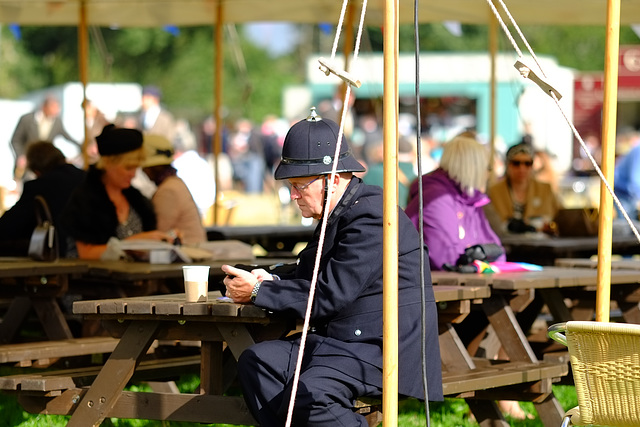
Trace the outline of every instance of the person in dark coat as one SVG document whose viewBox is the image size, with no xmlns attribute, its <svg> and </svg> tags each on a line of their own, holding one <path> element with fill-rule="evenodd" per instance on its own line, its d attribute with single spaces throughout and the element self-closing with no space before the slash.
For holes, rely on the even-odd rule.
<svg viewBox="0 0 640 427">
<path fill-rule="evenodd" d="M 354 400 L 361 396 L 382 396 L 383 333 L 382 322 L 383 298 L 383 196 L 380 187 L 363 184 L 352 172 L 362 172 L 365 168 L 354 159 L 344 137 L 341 144 L 340 157 L 335 176 L 330 178 L 339 127 L 335 122 L 317 117 L 313 111 L 310 116 L 292 126 L 284 141 L 282 159 L 275 172 L 275 179 L 287 179 L 291 186 L 291 199 L 295 201 L 304 217 L 321 219 L 324 209 L 330 209 L 311 314 L 311 331 L 307 337 L 293 413 L 293 426 L 367 426 L 365 418 L 353 411 Z M 285 425 L 300 342 L 300 334 L 286 338 L 258 343 L 244 351 L 238 360 L 238 373 L 247 407 L 262 427 Z M 418 233 L 408 217 L 399 208 L 398 233 L 399 394 L 420 399 L 425 399 L 421 370 L 421 293 L 419 275 L 421 247 Z M 236 302 L 252 303 L 266 310 L 295 319 L 304 318 L 312 279 L 321 225 L 317 227 L 313 237 L 301 254 L 294 272 L 278 275 L 259 269 L 250 272 L 224 264 L 226 295 Z M 427 264 L 425 270 L 427 327 L 425 345 L 427 357 L 428 398 L 433 401 L 442 400 L 442 384 L 436 307 Z M 333 193 L 325 206 L 330 187 Z"/>
<path fill-rule="evenodd" d="M 78 257 L 82 259 L 99 259 L 106 250 L 109 240 L 114 237 L 120 240 L 129 239 L 144 239 L 173 241 L 173 237 L 164 232 L 156 231 L 156 216 L 151 202 L 135 188 L 131 185 L 131 181 L 144 160 L 145 156 L 142 133 L 135 129 L 117 128 L 109 123 L 96 139 L 100 158 L 96 164 L 90 166 L 85 180 L 74 192 L 61 217 L 61 226 L 74 241 Z"/>
<path fill-rule="evenodd" d="M 30 238 L 37 224 L 35 198 L 38 194 L 46 200 L 55 226 L 58 222 L 59 216 L 74 190 L 84 180 L 85 172 L 66 162 L 65 156 L 61 151 L 48 141 L 37 141 L 28 145 L 26 152 L 27 167 L 35 174 L 36 179 L 25 182 L 20 199 L 0 218 L 0 253 L 5 256 L 27 256 Z M 64 242 L 66 238 L 64 232 L 58 230 L 58 237 L 60 242 Z M 66 256 L 65 245 L 61 245 L 59 249 L 62 257 Z"/>
<path fill-rule="evenodd" d="M 58 99 L 51 95 L 47 95 L 44 99 L 40 107 L 35 111 L 21 116 L 11 138 L 11 145 L 15 158 L 15 163 L 14 172 L 17 178 L 22 178 L 26 161 L 25 155 L 28 144 L 37 141 L 47 141 L 52 142 L 58 136 L 62 136 L 68 141 L 76 145 L 80 150 L 81 144 L 72 137 L 66 130 L 60 117 L 60 112 L 61 108 Z"/>
</svg>

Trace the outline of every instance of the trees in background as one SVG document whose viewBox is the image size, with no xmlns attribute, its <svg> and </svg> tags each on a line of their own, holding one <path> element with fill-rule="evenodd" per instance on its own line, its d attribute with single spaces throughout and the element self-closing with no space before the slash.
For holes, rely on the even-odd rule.
<svg viewBox="0 0 640 427">
<path fill-rule="evenodd" d="M 213 111 L 214 53 L 212 27 L 187 27 L 179 29 L 141 28 L 107 29 L 109 28 L 90 28 L 90 59 L 89 80 L 95 82 L 134 82 L 159 85 L 164 91 L 163 103 L 175 113 L 192 121 L 200 121 Z M 224 112 L 230 118 L 244 116 L 259 122 L 265 115 L 282 112 L 281 95 L 284 85 L 304 83 L 306 70 L 306 56 L 310 53 L 327 53 L 331 50 L 332 31 L 324 32 L 317 26 L 301 25 L 298 38 L 290 41 L 295 48 L 290 53 L 275 57 L 263 48 L 255 46 L 244 37 L 240 27 L 236 38 L 235 27 L 226 28 L 224 47 Z M 3 24 L 0 36 L 0 98 L 16 98 L 32 90 L 78 80 L 77 31 L 75 27 L 22 27 L 18 38 Z M 562 27 L 533 26 L 521 28 L 536 53 L 554 56 L 561 65 L 584 71 L 602 71 L 604 64 L 605 29 L 598 27 Z M 420 46 L 422 51 L 487 51 L 487 28 L 482 26 L 461 25 L 461 35 L 455 35 L 442 24 L 425 24 L 420 26 Z M 382 51 L 382 29 L 368 28 L 363 38 L 361 52 Z M 400 50 L 409 52 L 414 50 L 413 29 L 410 25 L 400 28 Z M 620 44 L 636 44 L 639 37 L 628 27 L 622 27 Z M 513 51 L 508 41 L 500 32 L 500 51 Z"/>
</svg>

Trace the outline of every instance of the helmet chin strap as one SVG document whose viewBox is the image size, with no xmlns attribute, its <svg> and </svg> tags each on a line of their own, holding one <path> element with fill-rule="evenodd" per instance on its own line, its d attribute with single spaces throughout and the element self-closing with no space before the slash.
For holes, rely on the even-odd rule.
<svg viewBox="0 0 640 427">
<path fill-rule="evenodd" d="M 327 208 L 328 204 L 329 188 L 329 175 L 324 174 L 323 178 L 324 184 L 324 196 L 323 207 L 321 213 L 321 218 L 324 214 L 324 209 Z"/>
</svg>

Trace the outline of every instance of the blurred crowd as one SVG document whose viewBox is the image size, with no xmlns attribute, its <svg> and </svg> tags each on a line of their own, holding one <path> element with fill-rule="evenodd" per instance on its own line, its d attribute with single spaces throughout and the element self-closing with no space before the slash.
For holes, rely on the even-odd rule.
<svg viewBox="0 0 640 427">
<path fill-rule="evenodd" d="M 99 100 L 87 100 L 83 106 L 86 116 L 87 141 L 75 141 L 65 129 L 60 118 L 60 103 L 54 96 L 45 96 L 36 110 L 21 117 L 10 140 L 15 159 L 14 173 L 18 188 L 16 199 L 46 172 L 38 163 L 38 158 L 45 155 L 35 150 L 28 156 L 29 146 L 38 141 L 40 146 L 61 137 L 78 147 L 78 156 L 65 159 L 80 170 L 90 170 L 93 164 L 105 169 L 105 157 L 126 152 L 111 153 L 103 141 L 102 151 L 99 141 L 109 124 L 118 129 L 136 130 L 141 135 L 140 146 L 130 147 L 133 151 L 146 147 L 146 157 L 154 159 L 154 165 L 142 160 L 136 163 L 130 183 L 144 198 L 159 201 L 163 182 L 177 182 L 168 176 L 179 179 L 195 205 L 202 226 L 211 225 L 216 194 L 278 195 L 282 206 L 290 202 L 287 186 L 273 179 L 273 173 L 279 162 L 286 133 L 293 123 L 273 114 L 256 124 L 247 118 L 225 118 L 220 134 L 220 153 L 214 157 L 214 141 L 218 125 L 211 116 L 193 126 L 187 121 L 176 117 L 162 104 L 162 92 L 157 86 L 144 86 L 139 111 L 107 118 L 98 108 Z M 441 173 L 456 181 L 443 162 L 443 154 L 461 134 L 474 140 L 486 158 L 486 167 L 481 171 L 486 183 L 470 186 L 489 198 L 482 213 L 497 236 L 515 233 L 540 233 L 557 236 L 554 220 L 557 212 L 563 208 L 561 177 L 557 171 L 552 153 L 537 149 L 529 134 L 509 145 L 497 144 L 492 148 L 473 132 L 473 122 L 458 121 L 455 134 L 446 131 L 453 121 L 439 110 L 434 110 L 423 128 L 418 142 L 415 116 L 402 113 L 399 118 L 398 163 L 398 203 L 403 210 L 410 204 L 419 173 L 428 176 Z M 355 113 L 353 96 L 348 102 L 343 127 L 354 157 L 366 167 L 366 172 L 358 174 L 367 184 L 383 186 L 383 136 L 380 117 L 374 112 Z M 621 129 L 617 143 L 616 194 L 633 220 L 637 220 L 640 195 L 640 179 L 636 162 L 640 162 L 639 133 L 633 129 Z M 317 115 L 340 123 L 344 105 L 339 95 L 318 104 Z M 581 148 L 572 165 L 574 176 L 597 178 L 591 158 Z M 585 144 L 596 163 L 601 162 L 600 143 L 596 135 L 586 135 Z M 176 227 L 160 221 L 162 231 L 167 232 Z M 226 201 L 233 210 L 233 201 Z"/>
</svg>

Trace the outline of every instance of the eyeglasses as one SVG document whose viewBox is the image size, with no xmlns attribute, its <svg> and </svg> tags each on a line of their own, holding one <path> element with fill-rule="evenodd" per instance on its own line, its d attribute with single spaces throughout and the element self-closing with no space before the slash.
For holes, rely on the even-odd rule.
<svg viewBox="0 0 640 427">
<path fill-rule="evenodd" d="M 301 193 L 312 184 L 312 183 L 321 178 L 321 176 L 319 176 L 317 177 L 305 184 L 301 185 L 293 184 L 290 182 L 289 181 L 290 186 L 296 190 L 300 193 Z"/>
<path fill-rule="evenodd" d="M 523 165 L 527 167 L 532 167 L 533 163 L 533 161 L 532 160 L 524 161 L 515 160 L 511 160 L 509 163 L 514 166 L 517 167 Z"/>
</svg>

